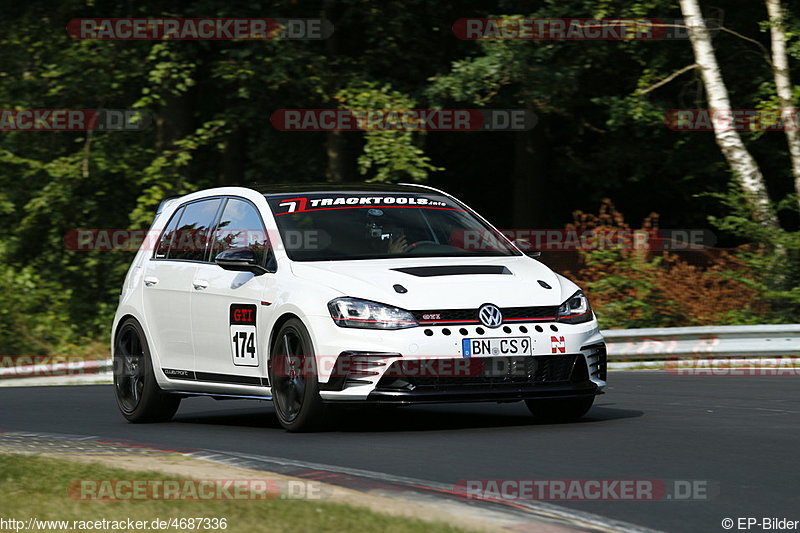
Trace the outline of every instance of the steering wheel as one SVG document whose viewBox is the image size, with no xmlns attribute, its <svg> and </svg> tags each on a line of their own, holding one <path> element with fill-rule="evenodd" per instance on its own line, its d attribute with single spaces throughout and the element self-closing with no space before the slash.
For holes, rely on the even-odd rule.
<svg viewBox="0 0 800 533">
<path fill-rule="evenodd" d="M 407 253 L 415 248 L 415 247 L 426 244 L 431 244 L 438 245 L 439 243 L 429 240 L 421 240 L 423 241 L 418 241 L 408 245 L 403 249 L 401 253 Z"/>
</svg>

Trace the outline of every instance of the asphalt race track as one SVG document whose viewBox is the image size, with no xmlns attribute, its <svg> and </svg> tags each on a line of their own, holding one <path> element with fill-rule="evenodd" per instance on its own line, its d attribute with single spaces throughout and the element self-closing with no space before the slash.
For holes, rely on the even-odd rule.
<svg viewBox="0 0 800 533">
<path fill-rule="evenodd" d="M 800 519 L 800 469 L 796 461 L 800 440 L 800 397 L 797 380 L 790 377 L 680 377 L 657 372 L 611 373 L 608 394 L 599 397 L 587 418 L 574 424 L 535 424 L 522 404 L 465 404 L 351 412 L 335 431 L 313 434 L 290 434 L 281 429 L 270 404 L 235 400 L 219 402 L 206 398 L 184 400 L 174 422 L 154 425 L 129 425 L 117 412 L 110 386 L 0 388 L 0 431 L 22 431 L 88 435 L 179 448 L 204 448 L 244 454 L 258 454 L 365 470 L 450 484 L 466 479 L 616 479 L 699 480 L 707 483 L 710 494 L 708 500 L 678 501 L 674 499 L 657 501 L 559 502 L 561 506 L 664 531 L 722 531 L 722 518 L 761 517 Z"/>
</svg>

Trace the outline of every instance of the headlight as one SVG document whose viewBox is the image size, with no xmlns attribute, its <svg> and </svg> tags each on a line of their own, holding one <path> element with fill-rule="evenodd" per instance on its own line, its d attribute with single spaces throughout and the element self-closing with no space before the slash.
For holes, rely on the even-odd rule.
<svg viewBox="0 0 800 533">
<path fill-rule="evenodd" d="M 558 317 L 558 321 L 563 323 L 576 324 L 587 322 L 591 320 L 593 316 L 592 310 L 587 297 L 579 290 L 563 303 L 559 308 Z"/>
<path fill-rule="evenodd" d="M 412 314 L 407 311 L 391 306 L 375 302 L 353 298 L 344 297 L 335 299 L 328 303 L 330 313 L 335 323 L 341 327 L 380 329 L 399 329 L 419 326 Z"/>
</svg>

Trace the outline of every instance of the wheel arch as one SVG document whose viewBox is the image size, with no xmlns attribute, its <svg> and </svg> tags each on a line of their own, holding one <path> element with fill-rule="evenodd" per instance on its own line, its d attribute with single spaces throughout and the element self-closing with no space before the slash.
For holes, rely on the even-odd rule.
<svg viewBox="0 0 800 533">
<path fill-rule="evenodd" d="M 271 355 L 272 347 L 275 341 L 278 332 L 285 323 L 292 319 L 298 319 L 306 328 L 310 333 L 310 331 L 304 320 L 297 314 L 291 311 L 286 311 L 276 319 L 270 331 L 269 340 L 267 347 L 268 361 L 271 361 Z"/>
<path fill-rule="evenodd" d="M 115 346 L 117 336 L 123 324 L 129 319 L 133 319 L 137 321 L 141 327 L 142 325 L 138 318 L 134 315 L 130 313 L 127 313 L 119 317 L 114 326 L 111 342 L 112 355 L 113 357 L 114 344 Z"/>
<path fill-rule="evenodd" d="M 136 321 L 144 335 L 144 340 L 147 344 L 150 355 L 151 363 L 155 369 L 161 369 L 160 356 L 151 339 L 151 334 L 147 327 L 146 321 L 133 310 L 127 310 L 118 316 L 115 320 L 112 331 L 111 346 L 111 356 L 113 359 L 117 336 L 123 324 L 129 319 Z M 164 383 L 161 377 L 160 372 L 156 372 L 156 379 L 160 386 Z"/>
</svg>

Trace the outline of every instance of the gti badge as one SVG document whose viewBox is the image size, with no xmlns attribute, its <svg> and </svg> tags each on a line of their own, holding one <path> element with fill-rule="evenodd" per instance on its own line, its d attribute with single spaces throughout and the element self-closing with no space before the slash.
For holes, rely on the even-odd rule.
<svg viewBox="0 0 800 533">
<path fill-rule="evenodd" d="M 490 328 L 497 328 L 502 324 L 503 320 L 502 314 L 499 308 L 491 304 L 485 304 L 480 307 L 478 314 L 480 321 L 486 326 Z"/>
</svg>

